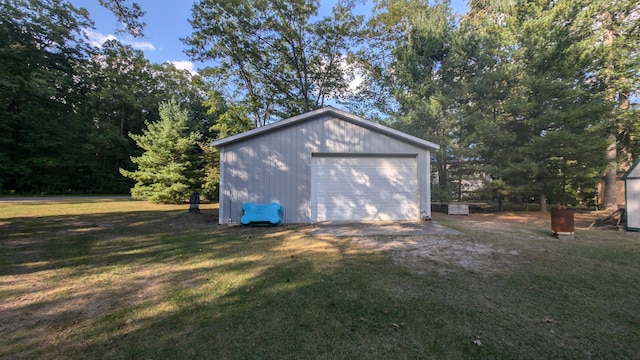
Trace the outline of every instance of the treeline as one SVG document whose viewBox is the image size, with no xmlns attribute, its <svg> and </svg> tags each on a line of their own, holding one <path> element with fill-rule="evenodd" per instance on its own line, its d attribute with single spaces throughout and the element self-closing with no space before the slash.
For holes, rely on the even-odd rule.
<svg viewBox="0 0 640 360">
<path fill-rule="evenodd" d="M 451 197 L 476 196 L 498 200 L 538 201 L 544 211 L 546 204 L 593 204 L 597 184 L 606 174 L 605 205 L 616 208 L 615 185 L 616 172 L 626 170 L 640 150 L 638 116 L 640 4 L 636 1 L 578 0 L 470 0 L 467 14 L 455 15 L 446 1 L 430 5 L 420 0 L 376 0 L 376 11 L 367 25 L 365 47 L 355 55 L 355 61 L 363 65 L 365 74 L 360 95 L 365 105 L 392 115 L 388 121 L 394 126 L 440 144 L 442 149 L 434 155 L 439 185 L 433 195 L 445 201 Z"/>
<path fill-rule="evenodd" d="M 120 168 L 134 169 L 130 156 L 139 156 L 142 151 L 128 134 L 140 134 L 147 124 L 158 120 L 160 103 L 175 99 L 188 113 L 190 127 L 204 135 L 203 140 L 209 137 L 211 122 L 203 103 L 207 89 L 199 77 L 178 69 L 170 63 L 152 64 L 144 56 L 142 52 L 113 40 L 105 42 L 100 49 L 92 46 L 85 40 L 84 30 L 92 27 L 88 13 L 63 1 L 2 1 L 0 15 L 0 189 L 2 194 L 79 194 L 92 193 L 111 194 L 128 193 L 134 182 L 118 173 Z"/>
<path fill-rule="evenodd" d="M 640 152 L 638 102 L 640 79 L 640 5 L 635 1 L 585 0 L 471 0 L 466 14 L 455 14 L 447 1 L 432 3 L 425 0 L 374 0 L 371 14 L 356 16 L 357 1 L 338 1 L 329 15 L 318 17 L 319 0 L 201 0 L 192 5 L 192 35 L 183 40 L 190 58 L 210 65 L 195 77 L 168 64 L 150 64 L 141 53 L 117 42 L 106 42 L 99 50 L 84 42 L 81 29 L 91 26 L 87 13 L 64 2 L 4 0 L 0 20 L 0 128 L 0 181 L 3 192 L 95 192 L 127 193 L 134 184 L 120 174 L 144 173 L 140 159 L 160 158 L 143 153 L 157 147 L 135 143 L 161 136 L 148 125 L 160 121 L 158 106 L 178 106 L 188 115 L 180 136 L 201 140 L 187 163 L 204 167 L 189 184 L 215 194 L 217 154 L 205 145 L 210 139 L 223 137 L 336 102 L 361 115 L 442 145 L 434 157 L 434 198 L 441 200 L 470 197 L 539 202 L 543 210 L 547 203 L 577 204 L 594 202 L 596 183 L 605 180 L 605 206 L 615 207 L 615 173 L 626 170 Z M 146 176 L 135 177 L 139 189 L 151 188 Z M 137 24 L 142 13 L 138 10 L 130 23 Z M 182 115 L 163 119 L 169 125 Z M 132 26 L 135 35 L 142 29 Z"/>
</svg>

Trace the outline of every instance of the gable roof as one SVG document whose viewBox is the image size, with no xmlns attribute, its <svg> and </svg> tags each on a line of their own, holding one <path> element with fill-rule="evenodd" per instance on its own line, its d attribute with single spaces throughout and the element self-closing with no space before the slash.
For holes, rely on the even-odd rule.
<svg viewBox="0 0 640 360">
<path fill-rule="evenodd" d="M 302 114 L 264 126 L 218 140 L 212 142 L 211 145 L 215 147 L 219 147 L 252 137 L 271 132 L 284 127 L 312 119 L 322 115 L 332 115 L 340 119 L 368 129 L 373 130 L 416 146 L 433 150 L 440 149 L 439 145 L 374 122 L 365 119 L 358 116 L 329 106 Z"/>
<path fill-rule="evenodd" d="M 636 173 L 634 176 L 634 173 L 636 169 L 636 168 L 640 162 L 640 158 L 633 163 L 633 164 L 625 173 L 621 178 L 621 179 L 626 181 L 628 179 L 636 179 L 640 178 L 639 174 Z"/>
</svg>

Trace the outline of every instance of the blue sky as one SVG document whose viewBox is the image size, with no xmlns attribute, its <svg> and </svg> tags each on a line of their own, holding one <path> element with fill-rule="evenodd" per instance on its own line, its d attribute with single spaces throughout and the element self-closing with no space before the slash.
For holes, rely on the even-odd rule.
<svg viewBox="0 0 640 360">
<path fill-rule="evenodd" d="M 143 51 L 147 59 L 153 63 L 173 62 L 177 67 L 194 71 L 203 64 L 193 64 L 184 52 L 185 46 L 179 39 L 189 36 L 192 30 L 188 20 L 190 18 L 193 1 L 161 0 L 136 0 L 146 13 L 144 20 L 146 22 L 145 37 L 141 39 L 137 39 L 124 35 L 116 35 L 116 31 L 120 26 L 112 13 L 100 6 L 98 0 L 70 0 L 71 3 L 78 7 L 85 7 L 90 13 L 91 18 L 95 23 L 96 29 L 88 32 L 90 40 L 98 46 L 108 39 L 116 39 L 135 48 Z M 451 4 L 454 10 L 460 13 L 465 13 L 467 8 L 466 0 L 452 0 Z M 329 13 L 334 1 L 321 1 L 320 15 Z M 372 2 L 368 0 L 367 5 L 360 5 L 358 10 L 369 16 Z"/>
</svg>

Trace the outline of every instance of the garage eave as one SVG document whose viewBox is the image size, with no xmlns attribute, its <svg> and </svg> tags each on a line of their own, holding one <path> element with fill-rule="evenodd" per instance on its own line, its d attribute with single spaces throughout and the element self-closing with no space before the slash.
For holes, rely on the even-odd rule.
<svg viewBox="0 0 640 360">
<path fill-rule="evenodd" d="M 374 122 L 365 119 L 353 114 L 331 107 L 326 107 L 315 110 L 283 120 L 222 139 L 211 142 L 211 146 L 218 147 L 270 132 L 297 123 L 309 120 L 322 115 L 333 115 L 341 119 L 366 128 L 371 129 L 414 145 L 432 150 L 437 150 L 441 147 L 439 145 Z"/>
</svg>

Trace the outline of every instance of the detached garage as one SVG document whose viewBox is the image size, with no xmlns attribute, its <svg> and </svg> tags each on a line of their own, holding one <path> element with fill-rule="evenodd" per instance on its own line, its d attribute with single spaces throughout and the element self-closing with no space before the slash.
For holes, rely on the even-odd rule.
<svg viewBox="0 0 640 360">
<path fill-rule="evenodd" d="M 435 144 L 331 107 L 326 107 L 243 133 L 213 142 L 212 145 L 220 149 L 220 201 L 219 220 L 221 224 L 238 223 L 242 214 L 242 205 L 247 202 L 263 204 L 278 203 L 282 206 L 283 223 L 304 223 L 324 221 L 400 220 L 411 221 L 431 216 L 430 177 L 430 152 L 440 147 Z"/>
</svg>

